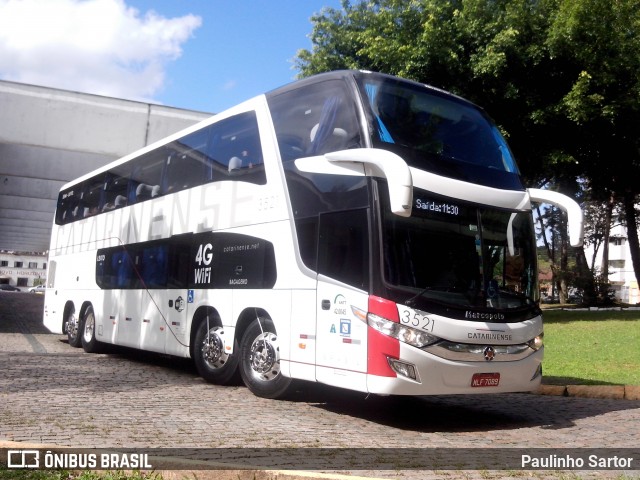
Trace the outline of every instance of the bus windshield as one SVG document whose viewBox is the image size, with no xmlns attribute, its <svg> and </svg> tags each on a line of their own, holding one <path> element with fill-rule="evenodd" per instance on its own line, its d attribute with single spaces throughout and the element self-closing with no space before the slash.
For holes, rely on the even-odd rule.
<svg viewBox="0 0 640 480">
<path fill-rule="evenodd" d="M 472 309 L 480 311 L 505 312 L 533 308 L 538 302 L 538 288 L 536 274 L 536 250 L 531 212 L 501 210 L 473 205 L 444 197 L 438 197 L 415 188 L 412 217 L 405 218 L 392 214 L 388 208 L 382 207 L 384 273 L 386 282 L 397 292 L 397 301 L 404 304 L 426 303 L 459 309 Z"/>
<path fill-rule="evenodd" d="M 374 147 L 390 150 L 402 157 L 410 166 L 452 178 L 489 186 L 522 190 L 515 161 L 504 139 L 498 129 L 482 110 L 470 103 L 449 95 L 445 95 L 436 89 L 388 76 L 363 74 L 357 78 L 362 97 L 368 105 L 371 140 Z"/>
</svg>

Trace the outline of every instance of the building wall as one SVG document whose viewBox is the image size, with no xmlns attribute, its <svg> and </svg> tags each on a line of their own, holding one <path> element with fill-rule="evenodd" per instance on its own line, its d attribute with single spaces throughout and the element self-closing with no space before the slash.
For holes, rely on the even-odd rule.
<svg viewBox="0 0 640 480">
<path fill-rule="evenodd" d="M 47 256 L 43 254 L 16 254 L 0 252 L 0 283 L 4 283 L 24 289 L 40 284 L 44 283 L 46 279 Z"/>
<path fill-rule="evenodd" d="M 209 117 L 212 114 L 139 102 L 4 81 L 0 81 L 0 250 L 38 252 L 47 250 L 58 193 L 63 184 L 108 163 Z"/>
</svg>

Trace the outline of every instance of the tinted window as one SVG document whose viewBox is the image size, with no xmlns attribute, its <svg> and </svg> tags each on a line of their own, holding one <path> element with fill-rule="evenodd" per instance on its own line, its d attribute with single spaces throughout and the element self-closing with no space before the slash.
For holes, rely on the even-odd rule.
<svg viewBox="0 0 640 480">
<path fill-rule="evenodd" d="M 286 177 L 288 191 L 295 219 L 297 238 L 302 260 L 311 269 L 316 270 L 318 246 L 318 223 L 320 213 L 364 207 L 368 204 L 368 191 L 366 177 L 312 174 L 300 172 L 293 162 L 296 158 L 319 155 L 333 151 L 361 147 L 361 139 L 353 96 L 344 80 L 329 80 L 303 86 L 274 96 L 268 99 Z"/>
<path fill-rule="evenodd" d="M 81 196 L 80 199 L 80 211 L 78 213 L 82 219 L 96 214 L 100 212 L 101 206 L 103 204 L 104 178 L 104 174 L 83 183 Z"/>
<path fill-rule="evenodd" d="M 318 251 L 318 272 L 332 278 L 367 291 L 369 286 L 369 240 L 367 214 L 367 210 L 361 210 L 338 212 L 320 215 L 320 229 Z"/>
<path fill-rule="evenodd" d="M 274 248 L 270 242 L 260 238 L 246 235 L 223 232 L 208 232 L 194 235 L 193 239 L 189 286 L 193 288 L 219 288 L 223 289 L 236 288 L 272 288 L 276 281 L 277 275 Z"/>
<path fill-rule="evenodd" d="M 106 249 L 100 249 L 97 254 L 96 275 L 96 283 L 102 288 L 134 288 L 137 284 L 137 278 L 135 274 L 133 259 L 128 249 L 121 247 Z"/>
<path fill-rule="evenodd" d="M 133 196 L 135 202 L 140 202 L 162 195 L 162 177 L 167 158 L 169 153 L 165 146 L 141 156 L 132 162 L 132 170 L 131 179 Z"/>
<path fill-rule="evenodd" d="M 305 86 L 280 94 L 269 99 L 269 106 L 277 136 L 282 160 L 285 161 L 307 156 L 320 155 L 326 153 L 360 146 L 360 135 L 354 103 L 345 83 L 340 80 L 331 80 Z"/>
<path fill-rule="evenodd" d="M 124 166 L 115 169 L 107 173 L 104 186 L 104 203 L 102 206 L 102 211 L 107 211 L 126 206 L 129 202 L 128 181 L 129 181 L 128 168 Z"/>
<path fill-rule="evenodd" d="M 79 211 L 80 186 L 75 186 L 70 189 L 64 191 L 59 194 L 56 215 L 56 223 L 59 225 L 69 223 L 75 221 Z"/>
<path fill-rule="evenodd" d="M 101 173 L 79 185 L 69 188 L 59 194 L 56 216 L 56 224 L 64 224 L 93 215 L 211 182 L 231 179 L 258 184 L 266 184 L 262 150 L 255 112 L 246 112 L 215 123 L 142 155 L 105 173 Z"/>
<path fill-rule="evenodd" d="M 227 233 L 206 232 L 208 233 L 178 235 L 165 240 L 157 240 L 97 250 L 96 259 L 96 282 L 101 289 L 215 288 L 272 288 L 277 278 L 274 249 L 271 243 L 262 239 L 245 235 Z"/>
<path fill-rule="evenodd" d="M 247 112 L 221 121 L 212 126 L 212 137 L 211 142 L 207 149 L 207 154 L 213 163 L 213 180 L 219 180 L 232 179 L 259 184 L 266 184 L 266 179 L 263 162 L 263 156 L 255 112 Z"/>
<path fill-rule="evenodd" d="M 391 77 L 376 75 L 359 75 L 357 78 L 369 116 L 372 146 L 392 151 L 402 157 L 410 166 L 469 182 L 495 187 L 522 190 L 516 163 L 504 139 L 498 129 L 482 110 L 470 103 L 446 93 L 418 84 Z"/>
<path fill-rule="evenodd" d="M 166 165 L 165 180 L 163 187 L 163 193 L 171 193 L 195 186 L 210 182 L 212 178 L 211 171 L 211 160 L 206 153 L 211 134 L 212 127 L 208 127 L 168 144 L 168 152 Z"/>
<path fill-rule="evenodd" d="M 451 307 L 450 316 L 457 307 L 460 316 L 466 308 L 492 309 L 504 311 L 527 311 L 527 315 L 532 312 L 538 297 L 535 236 L 531 211 L 513 211 L 488 208 L 414 189 L 412 216 L 407 218 L 392 214 L 387 204 L 388 192 L 381 191 L 382 238 L 384 260 L 382 266 L 385 280 L 395 290 L 395 300 L 405 304 L 409 300 L 433 311 L 435 305 L 442 309 Z"/>
</svg>

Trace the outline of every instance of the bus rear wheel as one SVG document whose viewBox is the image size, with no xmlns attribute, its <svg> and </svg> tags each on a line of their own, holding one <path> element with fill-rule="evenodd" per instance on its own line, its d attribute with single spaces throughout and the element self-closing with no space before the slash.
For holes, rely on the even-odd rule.
<svg viewBox="0 0 640 480">
<path fill-rule="evenodd" d="M 255 320 L 249 325 L 242 338 L 240 348 L 241 355 L 240 366 L 240 373 L 245 384 L 252 393 L 260 397 L 274 399 L 281 398 L 286 395 L 292 382 L 290 378 L 283 376 L 280 369 L 280 355 L 276 331 L 272 321 L 268 318 L 260 317 Z"/>
<path fill-rule="evenodd" d="M 224 385 L 230 383 L 237 377 L 238 355 L 238 350 L 237 341 L 234 345 L 234 350 L 237 354 L 229 354 L 226 352 L 223 338 L 224 332 L 224 328 L 220 326 L 210 326 L 208 330 L 207 322 L 202 322 L 197 330 L 194 343 L 194 362 L 201 377 L 207 381 L 215 384 Z"/>
<path fill-rule="evenodd" d="M 69 345 L 73 347 L 78 348 L 81 346 L 80 321 L 76 315 L 75 316 L 75 311 L 71 308 L 66 312 L 65 321 L 67 336 Z"/>
<path fill-rule="evenodd" d="M 94 312 L 92 307 L 88 307 L 83 318 L 83 324 L 81 341 L 83 349 L 88 353 L 97 353 L 101 351 L 102 344 L 96 338 L 96 325 Z"/>
</svg>

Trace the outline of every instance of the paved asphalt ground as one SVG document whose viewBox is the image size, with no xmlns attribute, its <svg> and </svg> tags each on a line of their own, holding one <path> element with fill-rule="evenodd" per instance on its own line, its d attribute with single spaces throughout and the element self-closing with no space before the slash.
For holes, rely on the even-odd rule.
<svg viewBox="0 0 640 480">
<path fill-rule="evenodd" d="M 242 458 L 275 452 L 308 467 L 295 452 L 310 448 L 346 452 L 359 458 L 334 462 L 337 456 L 324 456 L 317 470 L 313 470 L 310 477 L 323 477 L 322 472 L 408 480 L 443 478 L 559 478 L 640 478 L 640 400 L 516 394 L 426 397 L 414 398 L 379 397 L 305 385 L 288 401 L 258 399 L 242 386 L 221 387 L 208 384 L 197 375 L 190 361 L 116 348 L 107 353 L 94 355 L 69 347 L 64 336 L 49 334 L 41 324 L 43 297 L 35 294 L 2 292 L 0 298 L 0 448 L 27 448 L 34 445 L 101 448 L 176 448 L 178 452 L 223 448 L 237 456 L 221 460 L 252 469 Z M 535 453 L 538 448 L 545 454 L 562 456 L 591 451 L 562 449 L 626 449 L 635 455 L 633 470 L 586 470 L 578 472 L 500 470 L 500 459 L 511 451 Z M 488 458 L 488 470 L 461 470 L 454 468 L 421 471 L 407 457 L 423 450 L 374 450 L 381 447 L 400 449 L 434 449 L 465 462 L 472 453 Z M 302 478 L 303 474 L 256 470 L 199 472 L 196 478 L 273 479 Z M 386 454 L 402 459 L 389 467 L 381 467 Z M 187 463 L 180 471 L 166 474 L 182 479 L 191 466 Z M 594 450 L 599 455 L 612 455 L 615 450 Z"/>
</svg>

